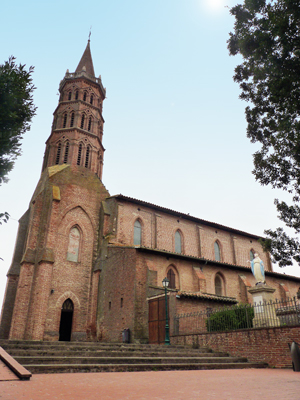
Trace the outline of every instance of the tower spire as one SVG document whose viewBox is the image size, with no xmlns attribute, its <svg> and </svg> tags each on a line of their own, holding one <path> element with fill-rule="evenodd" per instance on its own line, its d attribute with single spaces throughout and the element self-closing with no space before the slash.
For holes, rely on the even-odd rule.
<svg viewBox="0 0 300 400">
<path fill-rule="evenodd" d="M 93 64 L 90 47 L 90 34 L 89 37 L 87 45 L 85 50 L 77 67 L 75 73 L 80 72 L 83 70 L 85 70 L 88 74 L 93 76 L 94 78 L 95 74 Z"/>
</svg>

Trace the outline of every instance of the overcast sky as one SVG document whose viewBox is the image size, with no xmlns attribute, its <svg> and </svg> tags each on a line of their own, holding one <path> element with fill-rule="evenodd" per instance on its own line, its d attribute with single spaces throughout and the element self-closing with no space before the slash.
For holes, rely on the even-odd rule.
<svg viewBox="0 0 300 400">
<path fill-rule="evenodd" d="M 33 78 L 37 88 L 33 97 L 38 109 L 30 131 L 23 137 L 22 152 L 9 176 L 9 183 L 0 186 L 0 212 L 7 211 L 11 216 L 9 223 L 0 226 L 0 273 L 0 305 L 4 292 L 7 271 L 10 265 L 18 226 L 18 220 L 26 210 L 40 176 L 45 144 L 50 132 L 53 114 L 58 102 L 58 86 L 67 69 L 74 72 L 85 48 L 91 26 L 91 48 L 96 76 L 101 74 L 103 83 L 107 90 L 107 98 L 104 103 L 103 114 L 105 120 L 103 144 L 105 148 L 103 182 L 111 195 L 120 193 L 214 222 L 263 236 L 264 229 L 280 226 L 273 201 L 275 197 L 283 198 L 282 193 L 259 185 L 252 175 L 252 155 L 258 147 L 247 139 L 244 112 L 246 104 L 239 99 L 239 89 L 232 79 L 234 68 L 242 59 L 229 56 L 226 42 L 234 23 L 228 8 L 236 4 L 238 0 L 156 0 L 148 1 L 132 0 L 88 1 L 69 0 L 45 2 L 16 0 L 2 3 L 0 64 L 14 54 L 19 63 L 36 66 Z M 300 276 L 300 267 L 290 267 L 279 272 Z"/>
</svg>

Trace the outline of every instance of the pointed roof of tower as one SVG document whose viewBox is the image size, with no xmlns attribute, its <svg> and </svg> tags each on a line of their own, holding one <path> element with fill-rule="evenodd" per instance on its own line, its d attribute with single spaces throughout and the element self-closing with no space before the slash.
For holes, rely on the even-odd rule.
<svg viewBox="0 0 300 400">
<path fill-rule="evenodd" d="M 80 72 L 85 69 L 86 72 L 94 77 L 95 76 L 93 64 L 90 47 L 90 41 L 89 39 L 86 48 L 78 65 L 75 72 Z"/>
</svg>

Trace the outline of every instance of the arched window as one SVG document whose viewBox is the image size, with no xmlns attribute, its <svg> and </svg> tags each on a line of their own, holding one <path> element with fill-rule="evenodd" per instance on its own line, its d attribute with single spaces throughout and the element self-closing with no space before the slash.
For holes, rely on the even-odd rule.
<svg viewBox="0 0 300 400">
<path fill-rule="evenodd" d="M 61 147 L 61 143 L 59 143 L 57 148 L 57 152 L 55 164 L 58 165 L 60 161 Z"/>
<path fill-rule="evenodd" d="M 216 241 L 214 244 L 214 250 L 215 256 L 215 260 L 220 262 L 221 260 L 221 253 L 219 243 Z"/>
<path fill-rule="evenodd" d="M 89 117 L 88 127 L 88 131 L 92 130 L 91 129 L 92 121 L 92 117 Z"/>
<path fill-rule="evenodd" d="M 71 114 L 70 127 L 73 127 L 74 123 L 75 114 L 74 112 Z"/>
<path fill-rule="evenodd" d="M 91 95 L 90 98 L 90 103 L 92 106 L 93 102 L 93 95 Z"/>
<path fill-rule="evenodd" d="M 173 270 L 174 269 L 169 269 L 168 273 L 167 274 L 167 278 L 169 281 L 169 288 L 175 289 L 176 287 L 176 283 L 175 274 Z"/>
<path fill-rule="evenodd" d="M 222 277 L 218 274 L 216 274 L 215 279 L 215 293 L 216 295 L 223 296 L 224 294 L 224 286 Z"/>
<path fill-rule="evenodd" d="M 181 233 L 178 231 L 176 231 L 175 234 L 175 252 L 180 253 L 182 253 L 182 240 Z"/>
<path fill-rule="evenodd" d="M 256 257 L 254 255 L 255 253 L 253 249 L 251 249 L 250 252 L 250 261 L 251 261 Z"/>
<path fill-rule="evenodd" d="M 71 90 L 68 94 L 68 100 L 70 101 L 72 97 L 72 93 Z"/>
<path fill-rule="evenodd" d="M 67 123 L 67 113 L 64 114 L 63 124 L 63 128 L 65 128 Z"/>
<path fill-rule="evenodd" d="M 77 165 L 80 165 L 81 163 L 82 152 L 82 148 L 83 146 L 81 142 L 79 145 L 78 152 Z"/>
<path fill-rule="evenodd" d="M 79 92 L 80 91 L 76 90 L 75 95 L 75 99 L 78 100 Z"/>
<path fill-rule="evenodd" d="M 67 255 L 67 260 L 69 261 L 78 262 L 79 257 L 80 237 L 80 232 L 78 228 L 77 227 L 73 227 L 70 231 L 69 236 L 69 241 Z"/>
<path fill-rule="evenodd" d="M 88 146 L 86 150 L 85 166 L 85 168 L 88 168 L 89 167 L 90 151 L 90 146 Z"/>
<path fill-rule="evenodd" d="M 84 127 L 85 116 L 86 115 L 82 114 L 81 121 L 81 126 L 80 126 L 82 130 Z"/>
<path fill-rule="evenodd" d="M 140 222 L 138 221 L 140 220 L 136 220 L 134 224 L 134 245 L 141 245 L 142 237 L 142 227 Z"/>
<path fill-rule="evenodd" d="M 68 161 L 69 146 L 69 142 L 67 140 L 65 147 L 64 161 L 65 165 Z"/>
<path fill-rule="evenodd" d="M 87 97 L 87 92 L 84 92 L 83 99 L 83 101 L 86 101 Z"/>
</svg>

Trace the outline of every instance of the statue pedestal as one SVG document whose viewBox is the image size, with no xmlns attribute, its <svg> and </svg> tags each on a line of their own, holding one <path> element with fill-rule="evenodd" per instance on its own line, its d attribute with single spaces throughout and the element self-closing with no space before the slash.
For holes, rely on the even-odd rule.
<svg viewBox="0 0 300 400">
<path fill-rule="evenodd" d="M 274 289 L 262 283 L 258 283 L 255 287 L 251 287 L 248 291 L 253 297 L 254 311 L 253 328 L 264 327 L 273 327 L 280 326 L 280 321 L 276 314 L 275 304 L 272 303 L 273 297 Z"/>
</svg>

